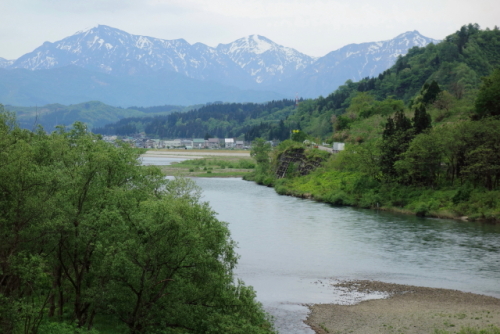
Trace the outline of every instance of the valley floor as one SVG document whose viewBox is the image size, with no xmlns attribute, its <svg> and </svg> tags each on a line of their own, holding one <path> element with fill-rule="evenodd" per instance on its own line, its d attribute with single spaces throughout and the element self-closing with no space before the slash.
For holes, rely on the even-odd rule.
<svg viewBox="0 0 500 334">
<path fill-rule="evenodd" d="M 166 157 L 179 158 L 194 159 L 198 158 L 219 156 L 236 157 L 250 157 L 250 151 L 246 150 L 219 150 L 197 149 L 184 150 L 180 149 L 158 149 L 156 150 L 149 150 L 142 156 L 151 156 Z"/>
</svg>

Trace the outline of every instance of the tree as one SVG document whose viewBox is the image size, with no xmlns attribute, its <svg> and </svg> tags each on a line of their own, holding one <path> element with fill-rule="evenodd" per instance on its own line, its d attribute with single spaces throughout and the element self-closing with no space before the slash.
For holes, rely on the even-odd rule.
<svg viewBox="0 0 500 334">
<path fill-rule="evenodd" d="M 237 259 L 227 225 L 217 220 L 208 204 L 199 202 L 199 191 L 189 179 L 166 180 L 158 168 L 139 166 L 137 153 L 127 145 L 116 147 L 99 140 L 98 136 L 88 132 L 84 124 L 78 123 L 68 130 L 62 127 L 52 134 L 46 134 L 41 128 L 35 132 L 18 129 L 14 117 L 0 108 L 0 284 L 0 331 L 7 333 L 37 333 L 39 328 L 52 333 L 53 325 L 61 329 L 69 322 L 78 327 L 71 332 L 92 328 L 96 320 L 105 316 L 113 321 L 121 320 L 133 333 L 155 332 L 182 333 L 273 333 L 272 327 L 251 289 L 241 284 L 234 284 L 233 270 Z"/>
<path fill-rule="evenodd" d="M 441 166 L 443 151 L 443 147 L 439 141 L 439 136 L 436 136 L 436 133 L 422 133 L 414 138 L 409 145 L 408 150 L 402 154 L 401 159 L 395 163 L 395 169 L 398 171 L 399 175 L 404 175 L 409 184 L 422 186 L 435 186 L 441 174 L 442 170 Z"/>
<path fill-rule="evenodd" d="M 426 105 L 434 103 L 434 102 L 438 96 L 441 91 L 441 90 L 438 84 L 434 79 L 429 85 L 425 83 L 421 91 L 422 98 L 422 102 Z"/>
<path fill-rule="evenodd" d="M 413 133 L 411 121 L 404 115 L 403 111 L 399 111 L 395 113 L 394 117 L 389 117 L 382 135 L 382 140 L 380 143 L 380 170 L 385 177 L 390 180 L 396 180 L 399 174 L 395 167 L 395 163 L 402 158 L 402 154 L 406 151 L 413 137 Z"/>
<path fill-rule="evenodd" d="M 233 280 L 232 271 L 236 264 L 237 256 L 234 252 L 234 242 L 230 240 L 228 226 L 217 221 L 207 203 L 199 203 L 196 195 L 189 200 L 168 194 L 163 198 L 141 203 L 139 209 L 130 216 L 127 228 L 120 235 L 116 247 L 109 250 L 106 256 L 104 268 L 112 273 L 105 301 L 111 306 L 110 311 L 128 326 L 131 333 L 141 333 L 180 328 L 190 332 L 206 333 L 226 332 L 220 323 L 207 322 L 207 319 L 232 316 L 234 322 L 245 321 L 252 326 L 266 326 L 266 318 L 262 317 L 254 323 L 248 319 L 238 319 L 238 313 L 256 309 L 255 303 L 249 303 L 242 298 L 248 289 L 242 285 L 232 286 Z"/>
<path fill-rule="evenodd" d="M 431 121 L 432 123 L 431 116 L 426 112 L 426 108 L 424 104 L 419 104 L 415 109 L 414 113 L 413 124 L 414 134 L 417 135 L 421 133 L 430 128 L 431 128 Z"/>
<path fill-rule="evenodd" d="M 497 68 L 491 75 L 482 79 L 482 84 L 480 87 L 475 103 L 475 113 L 472 119 L 480 119 L 491 116 L 500 116 L 500 69 Z"/>
<path fill-rule="evenodd" d="M 269 164 L 269 154 L 271 151 L 271 145 L 262 138 L 256 138 L 252 143 L 251 151 L 250 152 L 250 156 L 255 159 L 257 164 L 263 166 L 268 166 Z"/>
</svg>

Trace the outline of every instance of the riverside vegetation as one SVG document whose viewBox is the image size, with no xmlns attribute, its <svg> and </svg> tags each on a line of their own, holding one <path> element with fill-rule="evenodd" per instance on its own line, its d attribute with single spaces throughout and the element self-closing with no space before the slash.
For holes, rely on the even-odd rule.
<svg viewBox="0 0 500 334">
<path fill-rule="evenodd" d="M 19 128 L 13 115 L 0 106 L 0 333 L 219 333 L 275 333 L 268 317 L 256 300 L 254 291 L 239 280 L 236 284 L 233 273 L 238 257 L 226 223 L 217 220 L 209 205 L 200 201 L 200 191 L 190 179 L 178 178 L 167 181 L 158 168 L 140 166 L 137 151 L 125 146 L 116 147 L 99 140 L 97 135 L 89 133 L 81 122 L 67 130 L 61 127 L 49 135 L 40 127 L 34 132 Z"/>
<path fill-rule="evenodd" d="M 257 163 L 255 171 L 245 179 L 275 187 L 277 193 L 311 198 L 333 204 L 385 209 L 427 216 L 454 218 L 466 216 L 470 220 L 500 221 L 500 57 L 500 33 L 498 29 L 482 31 L 477 25 L 468 25 L 439 44 L 410 50 L 409 54 L 399 58 L 395 65 L 377 78 L 367 79 L 357 83 L 349 82 L 326 98 L 302 102 L 295 114 L 287 119 L 301 121 L 303 129 L 273 150 L 262 140 L 255 140 L 252 151 Z M 291 150 L 302 147 L 308 156 L 317 155 L 314 148 L 302 144 L 304 137 L 316 141 L 328 133 L 327 126 L 332 129 L 331 140 L 346 142 L 346 150 L 323 159 L 322 165 L 307 175 L 296 174 L 297 163 L 288 165 L 285 178 L 276 174 L 282 161 L 281 157 Z M 487 75 L 480 80 L 481 73 Z"/>
<path fill-rule="evenodd" d="M 204 177 L 242 177 L 248 174 L 255 168 L 255 164 L 251 159 L 238 157 L 226 156 L 215 156 L 217 157 L 186 160 L 166 166 L 160 166 L 161 170 L 165 175 L 170 176 Z"/>
</svg>

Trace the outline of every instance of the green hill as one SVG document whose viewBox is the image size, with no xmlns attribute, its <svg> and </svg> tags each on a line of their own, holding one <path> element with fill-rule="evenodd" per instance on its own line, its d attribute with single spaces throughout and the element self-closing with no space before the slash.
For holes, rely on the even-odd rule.
<svg viewBox="0 0 500 334">
<path fill-rule="evenodd" d="M 453 120 L 471 111 L 476 93 L 481 81 L 481 77 L 488 75 L 496 68 L 500 66 L 500 32 L 499 28 L 482 30 L 476 25 L 469 24 L 436 45 L 432 44 L 422 48 L 416 47 L 409 50 L 408 54 L 398 59 L 395 65 L 375 78 L 366 78 L 358 82 L 348 81 L 342 86 L 330 95 L 301 103 L 296 113 L 290 117 L 288 121 L 299 123 L 301 128 L 313 136 L 329 137 L 335 128 L 337 133 L 343 130 L 356 128 L 352 124 L 354 120 L 360 121 L 374 115 L 381 116 L 364 122 L 368 132 L 370 127 L 378 127 L 380 121 L 397 110 L 406 107 L 411 107 L 425 83 L 429 84 L 435 80 L 442 91 L 447 91 L 436 106 L 445 112 L 432 112 L 434 122 L 448 121 L 448 116 Z M 355 135 L 343 133 L 337 135 L 335 140 L 362 140 L 367 138 L 354 130 Z"/>
<path fill-rule="evenodd" d="M 91 129 L 104 126 L 109 123 L 114 123 L 121 119 L 129 117 L 144 117 L 159 114 L 165 114 L 182 111 L 187 107 L 165 105 L 167 106 L 150 107 L 146 108 L 142 107 L 132 107 L 125 109 L 123 108 L 110 106 L 98 101 L 90 101 L 88 102 L 70 105 L 54 104 L 50 104 L 38 107 L 33 107 L 5 106 L 6 109 L 16 113 L 17 120 L 22 128 L 32 129 L 38 125 L 42 125 L 45 130 L 52 131 L 58 125 L 63 125 L 67 126 L 71 125 L 77 121 L 83 122 Z"/>
<path fill-rule="evenodd" d="M 94 130 L 95 133 L 106 134 L 130 135 L 143 129 L 148 136 L 164 138 L 187 138 L 213 136 L 221 138 L 228 137 L 239 137 L 249 141 L 259 137 L 264 137 L 272 139 L 288 139 L 290 131 L 290 125 L 285 126 L 286 118 L 295 111 L 295 100 L 280 100 L 260 104 L 254 103 L 216 103 L 204 106 L 184 112 L 173 112 L 167 115 L 159 115 L 141 118 L 135 117 L 127 118 Z"/>
<path fill-rule="evenodd" d="M 346 143 L 346 150 L 332 156 L 310 174 L 299 176 L 294 172 L 299 166 L 290 165 L 284 170 L 281 157 L 302 144 L 285 142 L 272 152 L 270 161 L 265 161 L 257 166 L 255 175 L 249 178 L 274 187 L 278 193 L 307 197 L 337 205 L 350 205 L 369 208 L 381 208 L 425 216 L 446 217 L 500 221 L 500 58 L 500 31 L 496 28 L 492 30 L 481 30 L 475 25 L 467 25 L 439 44 L 410 50 L 409 54 L 400 58 L 394 66 L 376 78 L 366 79 L 359 82 L 349 82 L 328 96 L 302 102 L 295 113 L 288 117 L 287 122 L 296 124 L 301 131 L 293 134 L 301 143 L 304 137 L 317 137 Z M 308 151 L 315 149 L 304 147 L 304 156 L 316 156 Z M 278 170 L 287 172 L 278 175 Z"/>
</svg>

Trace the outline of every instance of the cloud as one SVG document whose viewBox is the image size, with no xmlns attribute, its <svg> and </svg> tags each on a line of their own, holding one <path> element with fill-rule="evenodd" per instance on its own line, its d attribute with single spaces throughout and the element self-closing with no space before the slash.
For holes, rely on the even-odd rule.
<svg viewBox="0 0 500 334">
<path fill-rule="evenodd" d="M 320 56 L 348 44 L 390 39 L 407 30 L 418 30 L 426 36 L 440 39 L 460 28 L 463 24 L 478 23 L 484 28 L 499 24 L 497 16 L 500 11 L 500 2 L 492 0 L 440 0 L 423 0 L 415 1 L 383 0 L 376 2 L 367 0 L 170 0 L 0 0 L 0 11 L 3 15 L 0 21 L 0 44 L 5 46 L 0 57 L 14 58 L 32 50 L 45 41 L 56 41 L 87 27 L 103 24 L 118 28 L 134 34 L 139 34 L 166 39 L 184 38 L 191 43 L 201 42 L 215 47 L 218 43 L 227 43 L 250 34 L 261 34 L 280 44 L 294 48 L 309 55 Z"/>
</svg>

